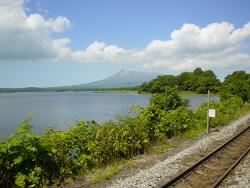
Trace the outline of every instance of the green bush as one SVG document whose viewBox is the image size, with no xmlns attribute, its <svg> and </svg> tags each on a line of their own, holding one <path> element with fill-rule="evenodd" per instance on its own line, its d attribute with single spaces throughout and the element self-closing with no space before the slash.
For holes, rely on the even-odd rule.
<svg viewBox="0 0 250 188">
<path fill-rule="evenodd" d="M 206 123 L 207 104 L 205 103 L 194 110 L 189 109 L 186 102 L 178 96 L 175 88 L 165 88 L 165 93 L 153 95 L 148 106 L 144 108 L 134 105 L 132 114 L 128 115 L 122 116 L 116 121 L 109 121 L 99 124 L 93 121 L 78 121 L 75 125 L 69 126 L 68 131 L 57 131 L 52 128 L 47 128 L 45 134 L 36 134 L 31 131 L 31 127 L 28 118 L 18 127 L 15 133 L 0 143 L 0 187 L 41 187 L 53 184 L 59 185 L 70 180 L 76 176 L 97 167 L 101 167 L 113 163 L 122 159 L 128 159 L 136 155 L 144 153 L 154 143 L 163 139 L 186 134 L 193 135 L 197 135 L 197 130 L 201 131 L 205 129 Z M 235 117 L 242 113 L 242 108 L 245 112 L 250 109 L 250 105 L 244 103 L 240 97 L 235 96 L 219 102 L 211 102 L 210 107 L 216 109 L 216 117 L 211 119 L 211 126 L 213 127 L 225 125 Z"/>
<path fill-rule="evenodd" d="M 226 100 L 232 97 L 233 96 L 237 96 L 241 98 L 243 102 L 249 102 L 250 100 L 250 74 L 248 74 L 244 71 L 236 71 L 229 75 L 227 76 L 224 81 L 222 85 L 222 87 L 220 91 L 220 95 L 222 100 Z"/>
<path fill-rule="evenodd" d="M 220 126 L 224 126 L 231 121 L 234 117 L 240 110 L 243 106 L 243 102 L 241 98 L 236 96 L 234 96 L 226 100 L 224 100 L 220 102 L 215 103 L 213 107 L 214 108 L 216 109 L 216 116 L 215 118 L 211 118 L 211 126 L 213 127 Z"/>
<path fill-rule="evenodd" d="M 55 179 L 57 174 L 59 173 L 58 169 L 58 165 L 56 161 L 50 148 L 44 146 L 41 141 L 40 137 L 31 132 L 31 127 L 29 124 L 29 117 L 16 129 L 16 132 L 8 138 L 6 142 L 2 142 L 0 146 L 0 168 L 1 186 L 6 187 L 11 187 L 14 183 L 20 187 L 25 187 L 30 186 L 37 187 L 45 185 L 51 182 Z"/>
<path fill-rule="evenodd" d="M 168 86 L 164 88 L 165 92 L 161 94 L 153 94 L 151 98 L 150 99 L 150 104 L 151 106 L 155 106 L 162 110 L 172 110 L 176 109 L 181 106 L 187 106 L 188 103 L 187 100 L 182 99 L 178 94 L 177 89 L 174 87 L 168 87 Z"/>
<path fill-rule="evenodd" d="M 183 133 L 194 126 L 195 124 L 193 116 L 194 116 L 192 111 L 189 109 L 185 107 L 181 107 L 174 110 L 166 111 L 162 111 L 160 116 L 160 120 L 157 125 L 160 130 L 169 138 Z"/>
</svg>

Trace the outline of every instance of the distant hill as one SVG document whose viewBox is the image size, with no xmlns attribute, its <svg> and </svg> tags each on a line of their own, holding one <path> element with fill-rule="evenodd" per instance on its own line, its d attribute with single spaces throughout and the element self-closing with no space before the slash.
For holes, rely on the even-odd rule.
<svg viewBox="0 0 250 188">
<path fill-rule="evenodd" d="M 5 92 L 3 93 L 10 92 L 33 92 L 52 91 L 60 91 L 81 90 L 88 90 L 103 89 L 108 88 L 106 89 L 119 88 L 124 88 L 138 86 L 142 84 L 143 82 L 147 82 L 155 78 L 160 74 L 158 73 L 147 72 L 137 71 L 129 71 L 121 70 L 121 71 L 109 77 L 102 80 L 97 81 L 84 84 L 75 85 L 69 86 L 51 87 L 45 88 L 34 87 L 20 88 L 0 88 L 0 93 Z"/>
<path fill-rule="evenodd" d="M 70 87 L 77 88 L 85 88 L 89 89 L 102 88 L 117 88 L 132 87 L 137 86 L 143 83 L 143 82 L 147 82 L 155 78 L 160 74 L 158 73 L 147 72 L 137 71 L 127 71 L 123 69 L 119 72 L 105 79 L 89 83 L 77 85 L 70 86 Z"/>
</svg>

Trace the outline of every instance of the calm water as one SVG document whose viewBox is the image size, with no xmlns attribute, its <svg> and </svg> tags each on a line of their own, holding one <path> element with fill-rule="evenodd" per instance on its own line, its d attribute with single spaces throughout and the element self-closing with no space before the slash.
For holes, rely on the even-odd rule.
<svg viewBox="0 0 250 188">
<path fill-rule="evenodd" d="M 32 113 L 32 124 L 34 127 L 34 131 L 39 131 L 48 126 L 53 126 L 60 130 L 66 129 L 67 125 L 72 124 L 77 120 L 95 120 L 99 122 L 114 118 L 118 114 L 124 114 L 128 112 L 129 107 L 133 104 L 138 104 L 142 106 L 147 105 L 149 97 L 148 95 L 140 95 L 132 93 L 103 93 L 81 92 L 36 92 L 32 93 L 14 93 L 0 94 L 0 136 L 9 135 L 24 118 L 30 113 Z M 196 106 L 208 99 L 204 96 L 189 97 L 191 106 Z M 213 99 L 218 99 L 218 97 L 213 97 Z"/>
</svg>

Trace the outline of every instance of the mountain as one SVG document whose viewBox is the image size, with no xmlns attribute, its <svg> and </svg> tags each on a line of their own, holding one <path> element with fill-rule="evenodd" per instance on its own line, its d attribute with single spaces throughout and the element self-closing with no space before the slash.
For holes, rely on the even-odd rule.
<svg viewBox="0 0 250 188">
<path fill-rule="evenodd" d="M 127 71 L 123 69 L 119 72 L 105 79 L 89 83 L 71 86 L 71 87 L 78 88 L 86 88 L 90 89 L 99 88 L 120 88 L 137 86 L 143 83 L 143 82 L 147 82 L 157 77 L 158 74 L 159 76 L 159 73 L 146 72 L 138 71 Z"/>
<path fill-rule="evenodd" d="M 109 77 L 102 80 L 97 81 L 84 84 L 75 85 L 69 86 L 54 87 L 42 88 L 37 87 L 19 88 L 0 88 L 0 93 L 5 92 L 3 93 L 10 92 L 33 92 L 52 91 L 60 91 L 81 90 L 103 89 L 108 88 L 106 89 L 115 88 L 121 88 L 132 87 L 140 85 L 144 82 L 147 82 L 157 77 L 160 73 L 145 72 L 139 71 L 125 71 L 124 69 L 119 72 Z"/>
</svg>

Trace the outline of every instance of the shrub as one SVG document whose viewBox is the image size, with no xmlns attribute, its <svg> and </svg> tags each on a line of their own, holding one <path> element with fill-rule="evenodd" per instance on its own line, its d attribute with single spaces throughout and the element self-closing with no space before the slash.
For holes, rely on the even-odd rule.
<svg viewBox="0 0 250 188">
<path fill-rule="evenodd" d="M 191 110 L 186 108 L 187 107 L 181 107 L 174 110 L 166 111 L 162 111 L 162 112 L 160 116 L 160 120 L 158 123 L 158 129 L 159 129 L 169 138 L 174 137 L 172 136 L 178 135 L 183 133 L 194 126 L 195 124 L 192 111 Z"/>
<path fill-rule="evenodd" d="M 165 92 L 162 94 L 153 94 L 151 98 L 150 99 L 150 104 L 151 106 L 155 106 L 162 110 L 172 110 L 176 109 L 181 106 L 187 106 L 188 103 L 187 100 L 182 99 L 178 94 L 177 89 L 173 87 L 165 87 Z"/>
<path fill-rule="evenodd" d="M 1 186 L 6 187 L 11 187 L 14 183 L 20 187 L 27 187 L 28 185 L 36 187 L 41 187 L 44 185 L 51 183 L 55 179 L 59 172 L 57 163 L 50 148 L 45 147 L 41 142 L 40 137 L 31 132 L 31 127 L 29 123 L 29 117 L 16 129 L 16 132 L 8 138 L 6 142 L 1 143 L 0 152 L 0 168 Z"/>
<path fill-rule="evenodd" d="M 236 96 L 240 97 L 243 101 L 244 102 L 248 102 L 250 99 L 250 75 L 248 74 L 244 71 L 236 71 L 229 75 L 227 76 L 224 81 L 222 85 L 221 92 L 220 90 L 221 99 L 224 100 L 231 98 L 232 96 Z"/>
</svg>

